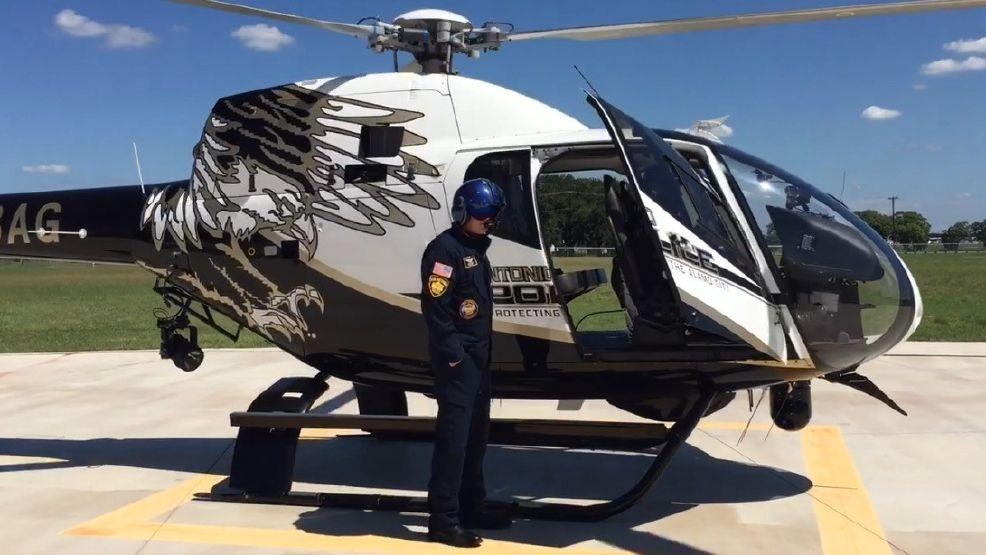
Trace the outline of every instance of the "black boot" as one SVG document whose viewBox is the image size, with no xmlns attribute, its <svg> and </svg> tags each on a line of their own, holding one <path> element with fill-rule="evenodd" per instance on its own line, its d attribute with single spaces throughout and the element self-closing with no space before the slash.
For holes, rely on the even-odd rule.
<svg viewBox="0 0 986 555">
<path fill-rule="evenodd" d="M 511 514 L 507 511 L 487 509 L 473 513 L 461 515 L 460 521 L 463 527 L 470 529 L 482 529 L 493 530 L 509 528 L 512 524 Z"/>
<path fill-rule="evenodd" d="M 479 547 L 482 542 L 482 538 L 458 525 L 450 527 L 434 528 L 429 527 L 428 536 L 429 541 L 441 543 L 455 547 L 470 548 Z"/>
</svg>

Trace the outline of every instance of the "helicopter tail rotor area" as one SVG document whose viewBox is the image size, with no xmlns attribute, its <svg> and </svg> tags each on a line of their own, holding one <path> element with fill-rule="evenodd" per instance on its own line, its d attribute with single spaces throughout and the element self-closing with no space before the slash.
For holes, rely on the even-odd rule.
<svg viewBox="0 0 986 555">
<path fill-rule="evenodd" d="M 370 49 L 378 53 L 387 51 L 412 53 L 422 73 L 451 73 L 453 56 L 458 53 L 477 59 L 484 51 L 497 51 L 504 43 L 540 39 L 563 39 L 585 41 L 621 39 L 645 36 L 811 22 L 886 15 L 896 15 L 986 7 L 986 0 L 915 0 L 761 13 L 679 19 L 515 32 L 513 24 L 488 22 L 477 28 L 460 14 L 438 9 L 419 9 L 398 16 L 391 24 L 376 17 L 367 17 L 354 24 L 334 22 L 277 12 L 216 0 L 170 0 L 174 2 L 308 26 L 365 39 Z"/>
</svg>

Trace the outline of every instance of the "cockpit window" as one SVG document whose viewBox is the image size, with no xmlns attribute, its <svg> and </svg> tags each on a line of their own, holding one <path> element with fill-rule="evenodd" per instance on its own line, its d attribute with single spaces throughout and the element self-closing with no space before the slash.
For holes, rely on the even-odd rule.
<svg viewBox="0 0 986 555">
<path fill-rule="evenodd" d="M 606 106 L 629 148 L 628 156 L 641 189 L 644 193 L 728 260 L 749 275 L 755 275 L 754 264 L 744 246 L 736 243 L 735 222 L 722 219 L 729 212 L 719 194 L 706 178 L 699 175 L 690 162 L 651 130 L 612 106 Z M 678 186 L 668 186 L 671 182 Z"/>
</svg>

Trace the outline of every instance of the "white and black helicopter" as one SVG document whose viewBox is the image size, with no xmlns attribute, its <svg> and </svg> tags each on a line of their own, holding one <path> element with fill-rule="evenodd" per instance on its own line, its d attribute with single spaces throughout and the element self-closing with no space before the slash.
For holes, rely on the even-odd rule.
<svg viewBox="0 0 986 555">
<path fill-rule="evenodd" d="M 653 483 L 701 417 L 725 406 L 742 389 L 770 387 L 771 413 L 778 427 L 796 431 L 811 419 L 810 379 L 819 378 L 845 383 L 902 410 L 855 369 L 907 338 L 921 322 L 922 302 L 913 277 L 891 247 L 838 200 L 783 169 L 703 135 L 652 129 L 590 91 L 585 98 L 601 119 L 599 128 L 588 128 L 570 116 L 517 92 L 455 74 L 453 61 L 534 39 L 606 40 L 650 35 L 986 6 L 986 0 L 926 0 L 798 11 L 520 32 L 508 24 L 474 25 L 458 14 L 429 8 L 404 14 L 389 23 L 374 18 L 355 24 L 336 23 L 210 0 L 175 1 L 314 27 L 363 38 L 375 52 L 410 52 L 416 62 L 403 71 L 308 80 L 220 98 L 207 118 L 189 179 L 162 184 L 0 196 L 0 256 L 134 263 L 159 276 L 155 288 L 177 312 L 161 320 L 162 354 L 187 371 L 203 362 L 189 315 L 216 327 L 213 310 L 258 333 L 318 371 L 317 377 L 283 380 L 257 398 L 248 413 L 234 413 L 233 424 L 241 426 L 230 484 L 254 499 L 289 499 L 293 447 L 300 421 L 332 376 L 355 382 L 362 417 L 324 425 L 360 427 L 382 435 L 427 430 L 429 422 L 407 416 L 406 391 L 431 393 L 425 330 L 420 314 L 419 258 L 428 241 L 450 225 L 449 198 L 462 181 L 480 176 L 494 181 L 506 192 L 509 208 L 498 225 L 491 251 L 495 295 L 493 397 L 533 399 L 603 399 L 638 416 L 675 425 L 602 425 L 590 429 L 571 422 L 495 421 L 492 441 L 593 445 L 666 445 L 644 478 L 621 498 L 593 506 L 513 505 L 517 513 L 549 518 L 600 519 L 632 505 Z M 546 175 L 602 171 L 599 188 L 616 246 L 611 268 L 564 272 L 544 238 L 538 193 Z M 568 309 L 573 299 L 607 282 L 608 275 L 626 317 L 624 329 L 582 332 Z M 380 496 L 357 501 L 322 495 L 312 503 L 386 508 L 407 507 L 410 501 Z M 292 455 L 273 463 L 280 440 Z"/>
</svg>

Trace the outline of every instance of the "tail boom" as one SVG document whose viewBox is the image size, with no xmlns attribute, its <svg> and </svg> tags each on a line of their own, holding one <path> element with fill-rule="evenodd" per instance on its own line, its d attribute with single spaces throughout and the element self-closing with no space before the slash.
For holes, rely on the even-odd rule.
<svg viewBox="0 0 986 555">
<path fill-rule="evenodd" d="M 145 199 L 140 186 L 114 187 L 51 192 L 24 193 L 0 195 L 0 257 L 47 259 L 123 263 L 134 263 L 138 243 L 143 243 L 140 221 L 141 212 Z"/>
</svg>

